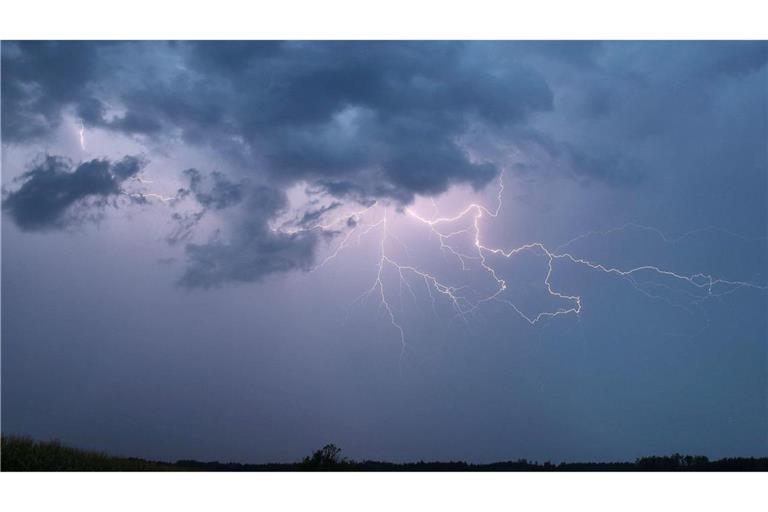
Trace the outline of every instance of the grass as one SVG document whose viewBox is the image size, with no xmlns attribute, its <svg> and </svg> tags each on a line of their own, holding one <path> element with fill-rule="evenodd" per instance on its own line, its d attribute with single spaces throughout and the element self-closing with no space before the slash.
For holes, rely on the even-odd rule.
<svg viewBox="0 0 768 512">
<path fill-rule="evenodd" d="M 305 471 L 329 470 L 334 471 L 768 471 L 768 458 L 729 458 L 712 461 L 702 456 L 684 456 L 680 455 L 644 457 L 631 462 L 575 462 L 555 464 L 547 462 L 542 464 L 525 460 L 499 462 L 490 464 L 472 464 L 460 461 L 396 463 L 377 461 L 354 461 L 340 457 L 341 450 L 333 445 L 329 445 L 296 463 L 247 464 L 228 462 L 203 462 L 192 460 L 181 460 L 174 463 L 153 461 L 136 458 L 119 457 L 67 447 L 58 442 L 39 442 L 26 437 L 2 436 L 0 451 L 0 470 L 5 471 Z"/>
<path fill-rule="evenodd" d="M 156 462 L 135 458 L 115 457 L 100 453 L 81 450 L 64 446 L 57 441 L 43 442 L 36 441 L 25 437 L 3 436 L 0 445 L 0 470 L 5 471 L 152 471 L 175 470 L 181 469 L 175 465 Z"/>
</svg>

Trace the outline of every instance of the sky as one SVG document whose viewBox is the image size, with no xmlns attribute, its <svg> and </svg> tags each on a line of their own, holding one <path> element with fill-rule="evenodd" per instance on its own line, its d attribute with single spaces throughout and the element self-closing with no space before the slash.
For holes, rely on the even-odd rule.
<svg viewBox="0 0 768 512">
<path fill-rule="evenodd" d="M 768 46 L 765 42 L 490 42 L 209 41 L 199 42 L 2 42 L 2 432 L 62 441 L 78 447 L 146 458 L 263 462 L 293 462 L 332 441 L 353 459 L 499 461 L 503 460 L 602 461 L 676 452 L 714 457 L 768 456 Z"/>
</svg>

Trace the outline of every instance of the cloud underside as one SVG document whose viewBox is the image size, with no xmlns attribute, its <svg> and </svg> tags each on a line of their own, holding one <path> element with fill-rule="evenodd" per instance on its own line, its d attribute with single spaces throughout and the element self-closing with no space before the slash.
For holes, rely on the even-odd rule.
<svg viewBox="0 0 768 512">
<path fill-rule="evenodd" d="M 503 164 L 503 149 L 489 147 L 499 138 L 547 158 L 514 164 L 518 172 L 538 172 L 551 161 L 578 180 L 626 186 L 640 181 L 647 170 L 627 141 L 643 140 L 651 149 L 664 130 L 699 129 L 694 119 L 734 82 L 764 69 L 768 51 L 765 43 L 632 44 L 566 43 L 334 42 L 10 42 L 2 46 L 2 135 L 4 144 L 43 144 L 69 112 L 86 126 L 161 144 L 175 142 L 208 149 L 227 171 L 209 174 L 191 168 L 183 175 L 190 182 L 186 191 L 202 208 L 192 215 L 175 214 L 180 228 L 168 240 L 187 243 L 188 266 L 183 278 L 185 285 L 208 287 L 231 281 L 257 281 L 268 274 L 310 267 L 317 242 L 315 235 L 277 233 L 267 227 L 285 208 L 285 189 L 301 181 L 342 201 L 352 199 L 367 205 L 376 198 L 407 204 L 417 195 L 435 195 L 458 183 L 480 188 L 494 179 Z M 138 172 L 139 160 L 94 160 L 76 165 L 52 156 L 24 175 L 20 186 L 5 196 L 4 208 L 21 228 L 28 230 L 58 229 L 76 221 L 121 193 L 121 183 Z M 186 237 L 206 212 L 235 211 L 231 240 L 189 244 Z M 558 126 L 571 123 L 582 128 L 567 136 Z M 679 95 L 679 83 L 692 83 L 686 95 Z"/>
<path fill-rule="evenodd" d="M 167 44 L 151 43 L 106 44 L 24 42 L 3 53 L 4 140 L 21 141 L 43 136 L 59 124 L 64 107 L 70 107 L 86 124 L 132 135 L 181 136 L 186 142 L 220 148 L 266 173 L 274 182 L 325 181 L 335 184 L 334 190 L 348 190 L 367 195 L 390 196 L 407 203 L 416 194 L 438 193 L 457 182 L 479 187 L 490 181 L 499 170 L 493 162 L 474 161 L 458 139 L 475 123 L 510 126 L 524 121 L 531 113 L 551 109 L 553 96 L 545 81 L 531 69 L 511 65 L 491 70 L 466 57 L 465 45 L 454 43 L 293 43 L 262 42 L 240 43 L 211 42 Z M 162 63 L 166 64 L 159 76 L 150 72 Z M 118 105 L 119 113 L 109 113 L 110 105 Z M 131 75 L 127 80 L 114 80 L 124 73 Z"/>
</svg>

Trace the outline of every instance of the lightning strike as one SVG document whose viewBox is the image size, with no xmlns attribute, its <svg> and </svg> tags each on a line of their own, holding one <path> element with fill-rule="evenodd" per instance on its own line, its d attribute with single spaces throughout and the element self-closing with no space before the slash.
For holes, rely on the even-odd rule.
<svg viewBox="0 0 768 512">
<path fill-rule="evenodd" d="M 585 258 L 565 250 L 578 241 L 595 236 L 605 236 L 630 229 L 649 232 L 672 244 L 698 233 L 715 230 L 734 236 L 738 235 L 716 228 L 706 228 L 690 231 L 678 237 L 670 237 L 655 228 L 632 223 L 606 231 L 592 231 L 578 236 L 553 249 L 538 240 L 510 248 L 488 246 L 484 240 L 483 221 L 496 218 L 503 207 L 504 192 L 504 174 L 499 175 L 495 206 L 491 207 L 478 203 L 470 203 L 453 216 L 441 216 L 436 202 L 430 198 L 434 214 L 429 219 L 406 207 L 404 213 L 419 225 L 425 226 L 436 240 L 443 255 L 456 260 L 458 269 L 467 272 L 476 265 L 490 280 L 494 288 L 489 292 L 474 298 L 463 292 L 467 286 L 453 285 L 438 278 L 435 274 L 411 264 L 404 263 L 389 249 L 393 240 L 407 250 L 407 246 L 390 231 L 390 209 L 387 205 L 373 204 L 363 209 L 305 229 L 331 230 L 346 220 L 350 227 L 336 246 L 312 271 L 320 269 L 335 259 L 350 246 L 355 233 L 357 246 L 363 237 L 378 231 L 378 260 L 375 264 L 376 273 L 372 284 L 353 304 L 374 296 L 401 342 L 401 360 L 408 348 L 408 336 L 390 298 L 385 273 L 388 268 L 398 277 L 401 294 L 404 285 L 415 298 L 410 279 L 415 278 L 423 282 L 436 316 L 436 300 L 442 296 L 460 320 L 469 322 L 468 316 L 486 303 L 496 302 L 507 306 L 529 324 L 533 326 L 544 320 L 564 316 L 580 316 L 585 303 L 581 295 L 562 291 L 553 281 L 558 263 L 567 263 L 624 280 L 636 290 L 651 299 L 661 300 L 690 312 L 685 306 L 650 290 L 654 288 L 678 291 L 696 303 L 715 297 L 723 297 L 744 288 L 766 291 L 767 286 L 744 281 L 724 279 L 707 273 L 684 274 L 650 264 L 627 268 L 623 268 Z M 528 313 L 505 294 L 510 286 L 497 267 L 490 260 L 492 256 L 509 260 L 524 253 L 538 255 L 546 260 L 546 271 L 542 281 L 542 288 L 550 298 L 566 304 L 549 310 Z M 667 279 L 688 289 L 679 289 L 653 279 Z M 469 236 L 471 240 L 470 247 L 463 247 L 456 240 Z M 455 226 L 466 219 L 470 221 L 467 227 Z"/>
<path fill-rule="evenodd" d="M 374 296 L 401 343 L 400 362 L 408 351 L 408 338 L 403 322 L 390 298 L 391 294 L 385 274 L 389 271 L 397 277 L 400 293 L 400 312 L 404 312 L 403 291 L 405 288 L 416 302 L 417 296 L 411 281 L 416 280 L 424 284 L 434 315 L 439 318 L 437 303 L 441 297 L 460 321 L 469 326 L 470 316 L 485 304 L 494 302 L 507 306 L 532 327 L 545 320 L 566 316 L 579 316 L 584 309 L 584 301 L 581 295 L 564 291 L 553 282 L 558 263 L 567 263 L 624 280 L 634 289 L 650 299 L 663 301 L 692 314 L 692 309 L 652 290 L 657 289 L 684 294 L 694 305 L 711 298 L 727 296 L 743 288 L 766 290 L 767 286 L 744 281 L 724 279 L 707 273 L 684 274 L 650 264 L 629 268 L 624 268 L 584 258 L 567 249 L 582 240 L 632 230 L 651 233 L 666 243 L 675 244 L 690 236 L 707 231 L 718 231 L 747 240 L 757 240 L 712 227 L 690 231 L 672 238 L 656 228 L 632 223 L 608 230 L 587 232 L 551 249 L 538 240 L 510 248 L 489 246 L 484 240 L 483 223 L 497 218 L 504 205 L 504 173 L 498 177 L 495 206 L 491 207 L 475 202 L 468 204 L 453 216 L 442 216 L 434 198 L 429 198 L 434 214 L 426 218 L 410 208 L 400 210 L 417 225 L 426 228 L 446 260 L 455 259 L 456 269 L 464 273 L 479 269 L 493 287 L 484 292 L 480 286 L 454 284 L 415 264 L 404 262 L 391 248 L 394 242 L 409 256 L 409 248 L 391 229 L 392 206 L 382 201 L 373 202 L 355 210 L 334 214 L 329 220 L 323 211 L 315 223 L 307 225 L 298 217 L 271 228 L 274 232 L 292 235 L 302 232 L 317 232 L 339 240 L 326 256 L 309 271 L 314 272 L 329 264 L 350 247 L 360 245 L 363 238 L 378 232 L 378 259 L 375 264 L 375 276 L 370 287 L 355 300 L 353 305 Z M 544 258 L 547 267 L 540 285 L 548 297 L 565 305 L 529 313 L 507 295 L 510 285 L 492 258 L 510 260 L 525 253 Z M 126 196 L 140 200 L 154 199 L 172 204 L 181 198 L 142 191 L 135 192 L 123 191 Z M 134 180 L 144 186 L 153 182 L 137 175 Z M 688 288 L 679 288 L 653 279 L 664 279 Z"/>
<path fill-rule="evenodd" d="M 173 204 L 182 198 L 181 191 L 177 192 L 177 194 L 173 196 L 167 196 L 159 193 L 142 190 L 135 191 L 131 190 L 121 190 L 120 193 L 130 199 L 142 202 L 147 202 L 151 199 L 155 199 L 165 204 Z M 146 178 L 141 174 L 137 174 L 130 179 L 143 186 L 155 182 Z"/>
<path fill-rule="evenodd" d="M 86 147 L 85 146 L 85 127 L 83 122 L 81 120 L 79 130 L 78 129 L 79 134 L 79 142 L 82 150 L 85 151 Z"/>
</svg>

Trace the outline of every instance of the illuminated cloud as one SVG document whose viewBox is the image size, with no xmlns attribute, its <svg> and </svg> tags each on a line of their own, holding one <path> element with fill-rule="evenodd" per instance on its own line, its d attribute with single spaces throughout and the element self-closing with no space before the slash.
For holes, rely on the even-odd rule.
<svg viewBox="0 0 768 512">
<path fill-rule="evenodd" d="M 435 196 L 458 184 L 479 190 L 491 183 L 502 169 L 524 177 L 567 176 L 583 184 L 631 187 L 674 170 L 687 178 L 729 165 L 751 173 L 762 165 L 760 109 L 744 114 L 742 136 L 722 133 L 727 119 L 739 114 L 729 102 L 735 88 L 744 97 L 764 101 L 760 71 L 765 69 L 766 45 L 758 42 L 681 43 L 519 42 L 214 42 L 10 42 L 3 45 L 3 141 L 15 145 L 35 145 L 47 140 L 68 116 L 74 116 L 80 130 L 99 130 L 168 151 L 181 147 L 199 148 L 223 166 L 206 180 L 196 169 L 187 170 L 188 190 L 203 211 L 171 214 L 178 227 L 167 237 L 173 243 L 187 240 L 205 211 L 231 209 L 241 213 L 224 218 L 252 217 L 260 227 L 273 222 L 276 210 L 250 210 L 252 202 L 243 201 L 245 181 L 282 193 L 299 183 L 341 202 L 368 205 L 379 199 L 407 206 L 418 196 Z M 17 206 L 24 196 L 10 195 L 6 206 L 20 226 L 29 229 L 63 225 L 61 214 L 81 197 L 66 188 L 72 181 L 57 178 L 46 185 L 56 204 L 38 219 L 31 204 Z M 679 132 L 707 147 L 731 137 L 731 148 L 707 159 L 681 158 L 673 141 Z M 222 247 L 208 251 L 190 247 L 191 262 L 219 261 L 231 255 Z M 241 230 L 253 250 L 273 250 L 262 228 Z M 279 243 L 296 243 L 299 253 L 311 252 L 313 245 L 290 235 Z M 262 271 L 207 272 L 207 276 L 227 275 L 230 281 Z M 173 199 L 149 192 L 131 195 L 136 202 Z M 720 114 L 725 122 L 707 125 L 700 117 Z M 307 222 L 326 213 L 308 207 Z M 677 84 L 692 84 L 682 91 Z"/>
</svg>

